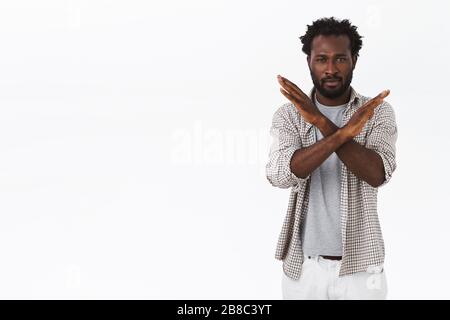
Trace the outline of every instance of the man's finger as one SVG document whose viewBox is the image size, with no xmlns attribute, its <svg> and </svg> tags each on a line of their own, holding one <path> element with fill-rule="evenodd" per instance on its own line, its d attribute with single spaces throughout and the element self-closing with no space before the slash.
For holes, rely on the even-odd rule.
<svg viewBox="0 0 450 320">
<path fill-rule="evenodd" d="M 284 82 L 289 86 L 293 88 L 297 91 L 298 91 L 298 93 L 303 95 L 304 97 L 305 95 L 305 94 L 296 84 L 285 78 L 280 76 L 283 81 Z"/>
<path fill-rule="evenodd" d="M 383 99 L 389 95 L 390 91 L 389 89 L 383 91 L 379 94 L 378 94 L 376 98 Z"/>
<path fill-rule="evenodd" d="M 279 89 L 283 89 L 286 92 L 293 98 L 294 98 L 299 101 L 304 101 L 300 95 L 295 91 L 291 88 L 290 88 L 285 85 L 286 86 L 281 86 L 283 87 Z"/>
<path fill-rule="evenodd" d="M 281 77 L 279 79 L 280 84 L 287 88 L 289 88 L 291 92 L 294 92 L 298 97 L 302 99 L 306 96 L 302 90 L 299 87 L 289 80 L 285 78 Z"/>
<path fill-rule="evenodd" d="M 378 99 L 384 99 L 388 94 L 389 96 L 390 90 L 386 89 L 388 90 L 384 90 L 370 100 L 372 101 Z"/>
<path fill-rule="evenodd" d="M 280 92 L 289 100 L 297 107 L 299 105 L 298 100 L 294 97 L 288 92 L 282 88 L 280 88 Z"/>
<path fill-rule="evenodd" d="M 282 88 L 280 88 L 280 92 L 289 100 L 292 102 L 293 102 L 293 98 L 292 97 L 289 93 L 290 92 L 288 92 Z"/>
<path fill-rule="evenodd" d="M 297 99 L 302 100 L 304 99 L 306 95 L 303 93 L 301 89 L 292 82 L 287 79 L 280 76 L 278 76 L 278 80 L 281 86 L 291 93 L 291 94 L 297 98 Z"/>
<path fill-rule="evenodd" d="M 372 100 L 372 106 L 376 106 L 383 102 L 383 99 L 389 95 L 390 91 L 391 90 L 384 90 L 374 98 Z"/>
<path fill-rule="evenodd" d="M 292 97 L 294 97 L 300 101 L 304 100 L 300 94 L 293 88 L 285 82 L 280 81 L 280 84 L 285 91 L 289 93 Z"/>
<path fill-rule="evenodd" d="M 364 106 L 364 108 L 368 109 L 373 108 L 373 109 L 375 108 L 382 103 L 384 98 L 388 96 L 390 92 L 390 90 L 385 90 L 383 91 L 375 97 L 368 101 Z"/>
</svg>

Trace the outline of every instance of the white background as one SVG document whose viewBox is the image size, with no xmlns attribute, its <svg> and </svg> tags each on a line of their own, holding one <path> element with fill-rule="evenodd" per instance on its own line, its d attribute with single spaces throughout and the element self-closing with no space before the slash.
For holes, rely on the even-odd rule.
<svg viewBox="0 0 450 320">
<path fill-rule="evenodd" d="M 362 94 L 372 96 L 387 88 L 392 91 L 387 100 L 395 109 L 399 133 L 397 145 L 397 169 L 390 183 L 379 190 L 379 214 L 386 245 L 386 267 L 390 299 L 450 298 L 448 181 L 449 139 L 449 3 L 442 1 L 323 1 L 319 3 L 294 1 L 92 1 L 0 1 L 0 298 L 175 299 L 281 299 L 281 262 L 274 259 L 276 242 L 286 211 L 289 191 L 271 187 L 263 174 L 270 143 L 269 129 L 273 113 L 286 99 L 280 94 L 276 74 L 284 75 L 308 92 L 312 85 L 299 38 L 313 20 L 327 15 L 350 19 L 365 38 L 352 85 Z"/>
</svg>

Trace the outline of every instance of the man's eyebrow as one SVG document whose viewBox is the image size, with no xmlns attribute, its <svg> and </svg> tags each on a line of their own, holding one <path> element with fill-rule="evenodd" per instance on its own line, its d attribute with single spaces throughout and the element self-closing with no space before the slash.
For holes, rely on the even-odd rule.
<svg viewBox="0 0 450 320">
<path fill-rule="evenodd" d="M 315 55 L 317 57 L 328 57 L 329 55 L 324 53 L 320 53 Z M 340 57 L 343 56 L 347 56 L 347 54 L 343 53 L 338 53 L 333 56 Z M 330 55 L 332 56 L 334 55 Z"/>
</svg>

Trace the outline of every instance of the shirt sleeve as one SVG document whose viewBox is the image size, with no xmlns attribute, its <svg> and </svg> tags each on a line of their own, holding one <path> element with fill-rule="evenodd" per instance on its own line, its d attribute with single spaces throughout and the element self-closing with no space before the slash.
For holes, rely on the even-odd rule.
<svg viewBox="0 0 450 320">
<path fill-rule="evenodd" d="M 385 176 L 385 180 L 379 187 L 383 186 L 391 179 L 392 175 L 396 168 L 396 143 L 398 134 L 394 111 L 391 105 L 386 102 L 384 102 L 374 110 L 374 120 L 372 128 L 366 140 L 366 147 L 371 149 L 378 153 L 383 161 Z"/>
<path fill-rule="evenodd" d="M 272 138 L 269 154 L 269 160 L 266 166 L 266 176 L 271 185 L 275 187 L 284 188 L 292 187 L 295 192 L 307 181 L 310 175 L 304 178 L 297 177 L 290 169 L 290 163 L 294 152 L 302 147 L 300 135 L 294 124 L 290 118 L 287 111 L 288 105 L 284 105 L 275 112 L 272 120 L 272 124 L 270 130 L 270 134 Z"/>
</svg>

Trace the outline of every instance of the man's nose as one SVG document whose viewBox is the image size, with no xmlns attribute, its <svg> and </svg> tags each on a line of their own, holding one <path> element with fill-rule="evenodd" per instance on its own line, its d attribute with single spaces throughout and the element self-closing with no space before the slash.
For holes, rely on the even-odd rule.
<svg viewBox="0 0 450 320">
<path fill-rule="evenodd" d="M 339 70 L 337 68 L 334 62 L 331 58 L 327 63 L 325 72 L 330 75 L 334 75 L 334 74 L 338 73 Z"/>
</svg>

